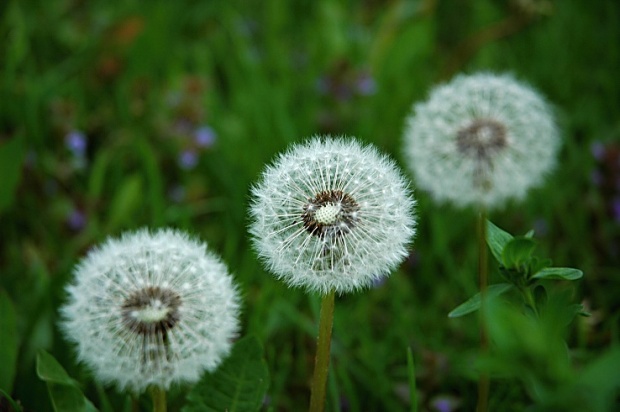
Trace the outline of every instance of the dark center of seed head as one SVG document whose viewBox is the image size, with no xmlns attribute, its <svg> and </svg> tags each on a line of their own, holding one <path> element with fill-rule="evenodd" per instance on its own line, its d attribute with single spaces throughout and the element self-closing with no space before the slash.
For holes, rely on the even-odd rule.
<svg viewBox="0 0 620 412">
<path fill-rule="evenodd" d="M 340 190 L 330 190 L 320 192 L 313 198 L 309 198 L 303 208 L 302 217 L 304 228 L 311 234 L 318 237 L 333 236 L 342 236 L 351 231 L 355 226 L 359 218 L 358 216 L 359 206 L 353 197 L 346 193 Z"/>
<path fill-rule="evenodd" d="M 505 148 L 507 145 L 506 129 L 505 125 L 495 120 L 491 119 L 480 118 L 475 120 L 466 126 L 458 130 L 456 138 L 456 142 L 458 150 L 465 155 L 473 157 L 479 160 L 490 160 L 491 156 Z"/>
<path fill-rule="evenodd" d="M 123 321 L 126 328 L 135 333 L 141 335 L 163 335 L 165 340 L 167 331 L 171 329 L 177 324 L 180 319 L 179 309 L 181 305 L 181 297 L 175 292 L 171 290 L 155 286 L 151 286 L 136 291 L 126 298 L 121 308 Z"/>
</svg>

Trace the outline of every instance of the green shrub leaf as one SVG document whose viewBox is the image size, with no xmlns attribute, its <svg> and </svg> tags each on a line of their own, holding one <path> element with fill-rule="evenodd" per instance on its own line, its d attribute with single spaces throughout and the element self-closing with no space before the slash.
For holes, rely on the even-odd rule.
<svg viewBox="0 0 620 412">
<path fill-rule="evenodd" d="M 480 293 L 478 293 L 462 304 L 457 307 L 448 314 L 448 317 L 453 318 L 459 317 L 470 313 L 479 310 L 481 302 Z M 490 285 L 487 290 L 487 300 L 498 296 L 504 293 L 513 288 L 513 285 L 506 283 L 502 283 L 498 284 Z"/>
<path fill-rule="evenodd" d="M 502 253 L 504 248 L 509 241 L 513 239 L 513 236 L 496 226 L 491 222 L 487 220 L 487 243 L 493 255 L 498 262 L 502 263 Z"/>
<path fill-rule="evenodd" d="M 269 383 L 269 374 L 266 362 L 263 357 L 263 349 L 259 340 L 253 336 L 246 336 L 238 341 L 235 345 L 230 356 L 226 359 L 214 373 L 205 375 L 195 386 L 187 397 L 188 403 L 182 410 L 183 412 L 222 411 L 234 412 L 257 411 L 262 405 Z"/>
<path fill-rule="evenodd" d="M 533 279 L 546 279 L 569 280 L 575 280 L 579 279 L 583 276 L 583 272 L 580 270 L 572 268 L 552 267 L 544 268 L 532 276 Z"/>
<path fill-rule="evenodd" d="M 523 264 L 528 263 L 536 246 L 535 241 L 529 238 L 522 237 L 518 237 L 512 239 L 506 243 L 502 252 L 502 262 L 505 267 L 510 268 L 520 268 Z"/>
<path fill-rule="evenodd" d="M 41 350 L 37 355 L 36 370 L 38 377 L 46 382 L 51 401 L 55 412 L 93 412 L 98 410 L 93 405 L 83 394 L 76 381 L 69 376 L 64 369 L 52 355 L 45 351 Z"/>
</svg>

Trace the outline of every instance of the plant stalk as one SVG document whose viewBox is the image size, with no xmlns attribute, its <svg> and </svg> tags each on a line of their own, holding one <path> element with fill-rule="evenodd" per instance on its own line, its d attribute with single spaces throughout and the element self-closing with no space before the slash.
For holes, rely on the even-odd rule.
<svg viewBox="0 0 620 412">
<path fill-rule="evenodd" d="M 153 405 L 153 412 L 166 412 L 167 408 L 166 399 L 166 392 L 163 388 L 156 386 L 152 386 L 151 393 Z"/>
<path fill-rule="evenodd" d="M 319 331 L 317 343 L 317 350 L 315 360 L 315 366 L 311 389 L 309 412 L 321 412 L 325 409 L 326 393 L 326 385 L 329 369 L 330 351 L 333 321 L 335 295 L 335 291 L 333 290 L 322 298 L 319 325 Z"/>
<path fill-rule="evenodd" d="M 478 264 L 479 274 L 480 310 L 480 341 L 481 353 L 484 357 L 489 351 L 488 333 L 486 325 L 486 299 L 488 283 L 488 264 L 486 238 L 487 238 L 486 219 L 486 212 L 481 210 L 478 217 L 478 228 L 479 266 Z M 488 402 L 490 381 L 487 373 L 481 371 L 478 384 L 478 400 L 476 412 L 487 412 L 488 408 Z"/>
</svg>

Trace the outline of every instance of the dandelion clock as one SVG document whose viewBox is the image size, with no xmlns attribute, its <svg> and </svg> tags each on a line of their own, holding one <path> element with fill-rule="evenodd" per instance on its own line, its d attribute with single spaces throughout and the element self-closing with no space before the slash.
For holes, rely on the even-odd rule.
<svg viewBox="0 0 620 412">
<path fill-rule="evenodd" d="M 381 154 L 373 146 L 365 146 L 351 138 L 316 137 L 304 143 L 294 145 L 265 169 L 259 182 L 252 190 L 253 199 L 250 208 L 251 222 L 249 230 L 259 256 L 274 275 L 291 286 L 323 294 L 319 324 L 319 334 L 314 376 L 311 389 L 310 411 L 323 411 L 325 400 L 325 382 L 327 377 L 335 293 L 347 293 L 361 289 L 386 276 L 408 255 L 408 246 L 415 232 L 414 208 L 415 202 L 405 180 L 392 160 Z"/>
<path fill-rule="evenodd" d="M 404 138 L 405 154 L 419 188 L 428 191 L 437 202 L 450 202 L 458 206 L 473 206 L 478 209 L 479 285 L 482 305 L 486 296 L 488 277 L 486 239 L 486 211 L 500 207 L 510 200 L 522 200 L 531 187 L 541 184 L 545 176 L 554 166 L 560 142 L 559 135 L 549 104 L 531 87 L 515 80 L 512 76 L 480 73 L 472 75 L 460 75 L 448 83 L 434 88 L 426 101 L 415 105 L 406 125 Z M 488 376 L 480 375 L 477 411 L 486 412 L 489 389 Z M 488 340 L 481 310 L 481 352 L 488 351 Z"/>
<path fill-rule="evenodd" d="M 264 170 L 261 181 L 252 189 L 253 199 L 250 210 L 252 221 L 250 228 L 255 248 L 270 270 L 280 279 L 290 285 L 325 294 L 331 291 L 342 293 L 351 292 L 367 286 L 379 278 L 388 275 L 408 254 L 407 247 L 415 231 L 413 211 L 414 202 L 405 180 L 392 161 L 371 146 L 363 146 L 354 139 L 316 137 L 306 143 L 295 145 Z"/>
<path fill-rule="evenodd" d="M 197 381 L 203 372 L 214 370 L 229 352 L 238 330 L 239 297 L 225 265 L 201 243 L 178 231 L 166 229 L 153 232 L 146 230 L 123 234 L 120 238 L 107 240 L 103 245 L 92 250 L 75 268 L 73 282 L 67 287 L 68 301 L 61 310 L 63 330 L 68 339 L 76 344 L 78 359 L 90 368 L 97 379 L 105 383 L 113 383 L 120 389 L 139 393 L 151 387 L 163 393 L 174 383 L 192 383 Z"/>
<path fill-rule="evenodd" d="M 515 80 L 512 76 L 482 73 L 467 76 L 461 74 L 449 83 L 436 87 L 425 102 L 414 105 L 413 112 L 407 121 L 404 139 L 405 153 L 418 187 L 429 192 L 437 202 L 449 201 L 459 206 L 471 205 L 487 209 L 501 206 L 509 199 L 521 200 L 528 189 L 541 183 L 546 173 L 554 166 L 560 141 L 551 108 L 543 98 L 532 88 Z"/>
</svg>

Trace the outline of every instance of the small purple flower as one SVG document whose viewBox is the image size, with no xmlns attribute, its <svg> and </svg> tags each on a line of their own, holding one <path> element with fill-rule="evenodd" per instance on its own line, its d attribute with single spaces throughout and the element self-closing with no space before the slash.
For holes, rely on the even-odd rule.
<svg viewBox="0 0 620 412">
<path fill-rule="evenodd" d="M 66 218 L 66 223 L 69 228 L 74 231 L 80 231 L 85 227 L 87 219 L 84 213 L 78 209 L 74 208 L 68 215 Z"/>
<path fill-rule="evenodd" d="M 442 395 L 434 398 L 431 402 L 432 410 L 439 412 L 452 412 L 456 410 L 460 404 L 459 400 L 450 396 Z"/>
<path fill-rule="evenodd" d="M 196 143 L 199 147 L 207 148 L 212 146 L 216 139 L 216 134 L 214 130 L 210 127 L 205 125 L 197 129 L 194 134 L 194 139 Z"/>
<path fill-rule="evenodd" d="M 596 141 L 591 144 L 591 152 L 593 156 L 596 160 L 601 161 L 603 158 L 605 154 L 606 148 L 605 150 L 605 146 L 602 142 L 598 141 Z"/>
<path fill-rule="evenodd" d="M 195 151 L 191 150 L 184 150 L 179 156 L 178 160 L 179 166 L 183 169 L 188 170 L 193 169 L 197 165 L 198 161 L 198 155 Z"/>
<path fill-rule="evenodd" d="M 83 157 L 85 154 L 87 146 L 87 142 L 86 137 L 81 131 L 74 130 L 65 135 L 65 145 L 75 156 L 79 157 Z"/>
<path fill-rule="evenodd" d="M 618 223 L 620 223 L 620 197 L 615 197 L 612 201 L 612 213 L 614 220 Z"/>
<path fill-rule="evenodd" d="M 368 73 L 362 73 L 358 78 L 356 84 L 357 91 L 360 95 L 367 96 L 372 95 L 376 93 L 377 87 L 376 83 L 373 77 Z"/>
</svg>

